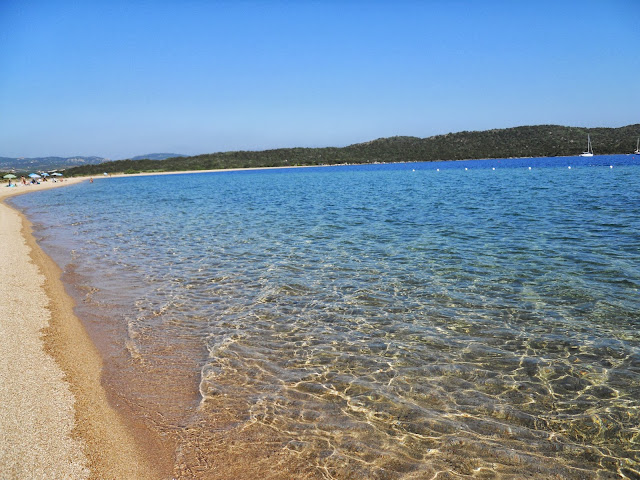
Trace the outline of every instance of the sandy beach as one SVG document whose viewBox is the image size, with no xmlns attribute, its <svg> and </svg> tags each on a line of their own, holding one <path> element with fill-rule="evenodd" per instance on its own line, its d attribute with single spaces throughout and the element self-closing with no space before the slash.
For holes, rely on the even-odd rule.
<svg viewBox="0 0 640 480">
<path fill-rule="evenodd" d="M 74 302 L 66 293 L 60 279 L 61 270 L 38 246 L 32 236 L 29 221 L 3 201 L 10 196 L 69 185 L 85 180 L 73 178 L 62 182 L 13 187 L 0 186 L 0 243 L 5 267 L 0 278 L 0 297 L 4 303 L 0 324 L 0 406 L 0 479 L 149 479 L 170 478 L 171 465 L 150 456 L 149 452 L 154 450 L 153 440 L 146 439 L 144 433 L 133 428 L 111 406 L 100 382 L 102 361 L 79 319 L 73 313 Z"/>
<path fill-rule="evenodd" d="M 133 418 L 110 406 L 107 394 L 101 383 L 102 359 L 81 322 L 74 313 L 74 301 L 64 289 L 60 268 L 37 244 L 31 233 L 31 225 L 26 217 L 5 203 L 8 197 L 72 185 L 92 178 L 84 177 L 17 187 L 9 187 L 0 182 L 0 243 L 7 267 L 0 276 L 0 297 L 3 301 L 3 313 L 0 322 L 0 404 L 4 407 L 0 413 L 0 479 L 48 479 L 57 478 L 80 479 L 155 479 L 172 478 L 172 452 L 166 442 L 154 437 Z M 204 172 L 198 171 L 140 173 L 126 176 L 168 175 Z M 94 176 L 95 181 L 110 178 L 105 176 Z"/>
</svg>

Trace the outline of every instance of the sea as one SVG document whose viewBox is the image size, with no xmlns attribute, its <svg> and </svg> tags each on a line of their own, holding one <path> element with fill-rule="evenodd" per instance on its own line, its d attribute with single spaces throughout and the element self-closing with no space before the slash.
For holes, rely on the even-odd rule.
<svg viewBox="0 0 640 480">
<path fill-rule="evenodd" d="M 626 479 L 640 479 L 640 155 L 512 159 L 335 166 L 96 178 L 94 182 L 18 196 L 10 201 L 33 221 L 36 240 L 62 268 L 65 285 L 77 302 L 76 312 L 104 358 L 103 382 L 113 404 L 168 444 L 175 479 L 218 479 Z"/>
</svg>

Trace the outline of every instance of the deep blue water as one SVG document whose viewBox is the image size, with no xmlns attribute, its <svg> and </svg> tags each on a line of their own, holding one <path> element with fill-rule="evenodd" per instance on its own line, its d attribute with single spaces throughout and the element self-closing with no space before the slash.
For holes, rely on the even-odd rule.
<svg viewBox="0 0 640 480">
<path fill-rule="evenodd" d="M 36 223 L 36 237 L 65 271 L 65 279 L 79 300 L 78 310 L 107 358 L 105 383 L 136 407 L 150 427 L 176 439 L 176 477 L 231 478 L 234 464 L 244 464 L 244 477 L 293 478 L 430 478 L 438 472 L 451 478 L 520 478 L 524 471 L 533 478 L 640 478 L 640 156 L 599 156 L 591 158 L 514 159 L 331 167 L 108 178 L 12 199 Z"/>
</svg>

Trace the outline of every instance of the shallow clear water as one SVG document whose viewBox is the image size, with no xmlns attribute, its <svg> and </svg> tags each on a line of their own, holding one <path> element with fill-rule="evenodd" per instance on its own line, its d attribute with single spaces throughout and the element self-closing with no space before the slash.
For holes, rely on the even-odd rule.
<svg viewBox="0 0 640 480">
<path fill-rule="evenodd" d="M 36 237 L 65 271 L 65 280 L 81 303 L 77 309 L 106 359 L 105 384 L 137 416 L 175 446 L 175 476 L 183 478 L 434 478 L 522 478 L 524 473 L 533 478 L 640 478 L 640 157 L 625 156 L 531 159 L 335 167 L 114 178 L 12 199 L 37 224 Z"/>
</svg>

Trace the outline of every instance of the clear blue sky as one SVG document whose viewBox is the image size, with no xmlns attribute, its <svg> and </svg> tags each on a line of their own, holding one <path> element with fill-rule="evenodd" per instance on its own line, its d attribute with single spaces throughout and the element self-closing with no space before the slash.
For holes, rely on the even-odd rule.
<svg viewBox="0 0 640 480">
<path fill-rule="evenodd" d="M 0 0 L 0 156 L 96 155 L 116 159 L 154 152 L 193 154 L 232 150 L 306 146 L 341 146 L 393 135 L 429 136 L 451 132 L 541 124 L 616 127 L 640 122 L 640 0 L 562 1 L 455 1 L 166 1 L 60 1 Z"/>
</svg>

